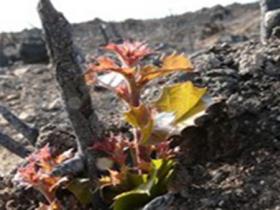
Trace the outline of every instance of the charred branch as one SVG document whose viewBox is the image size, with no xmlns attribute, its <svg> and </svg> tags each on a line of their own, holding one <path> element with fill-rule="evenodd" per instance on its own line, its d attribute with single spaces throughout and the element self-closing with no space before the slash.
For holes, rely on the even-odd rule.
<svg viewBox="0 0 280 210">
<path fill-rule="evenodd" d="M 110 25 L 112 32 L 113 36 L 112 40 L 113 38 L 113 42 L 120 43 L 122 43 L 124 40 L 120 33 L 119 32 L 116 27 L 112 22 Z"/>
<path fill-rule="evenodd" d="M 4 106 L 0 105 L 0 113 L 13 127 L 27 139 L 28 139 L 31 144 L 34 145 L 35 145 L 39 133 L 38 129 L 34 128 L 33 128 L 29 126 L 21 120 L 9 110 L 9 109 Z"/>
<path fill-rule="evenodd" d="M 88 88 L 85 83 L 84 79 L 82 66 L 78 59 L 79 54 L 74 45 L 72 37 L 72 30 L 71 26 L 62 13 L 58 12 L 53 6 L 49 0 L 39 0 L 38 11 L 42 22 L 45 38 L 49 52 L 55 71 L 56 78 L 61 90 L 62 97 L 70 120 L 77 137 L 78 153 L 78 157 L 85 160 L 81 167 L 85 166 L 85 170 L 90 178 L 95 183 L 98 176 L 95 161 L 97 157 L 96 154 L 88 150 L 89 147 L 99 140 L 103 130 L 103 126 L 98 119 L 94 109 Z M 57 169 L 62 173 L 61 168 Z M 74 162 L 77 160 L 68 160 Z M 96 202 L 95 205 L 99 205 Z"/>
<path fill-rule="evenodd" d="M 22 145 L 14 140 L 8 136 L 4 134 L 0 133 L 0 145 L 2 146 L 11 152 L 22 158 L 24 158 L 28 156 L 31 152 L 31 151 L 26 148 Z"/>
<path fill-rule="evenodd" d="M 100 23 L 99 28 L 104 40 L 104 45 L 107 45 L 109 42 L 110 41 L 109 36 L 106 29 L 107 29 L 106 25 L 105 24 L 101 24 Z"/>
</svg>

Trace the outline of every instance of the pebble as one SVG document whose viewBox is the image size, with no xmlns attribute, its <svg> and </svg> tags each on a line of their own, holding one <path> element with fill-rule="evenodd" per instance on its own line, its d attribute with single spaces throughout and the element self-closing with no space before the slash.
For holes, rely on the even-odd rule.
<svg viewBox="0 0 280 210">
<path fill-rule="evenodd" d="M 22 68 L 21 68 L 14 70 L 14 75 L 18 76 L 16 77 L 20 77 L 25 76 L 23 75 L 31 69 L 28 67 L 24 67 Z"/>
<path fill-rule="evenodd" d="M 0 125 L 4 126 L 8 125 L 8 123 L 1 115 L 0 117 Z"/>
<path fill-rule="evenodd" d="M 42 107 L 43 110 L 48 111 L 53 111 L 61 109 L 62 107 L 61 103 L 60 98 L 57 98 L 48 104 L 44 104 Z"/>
<path fill-rule="evenodd" d="M 20 98 L 20 95 L 18 94 L 10 94 L 12 95 L 8 95 L 6 98 L 7 101 L 12 101 Z"/>
<path fill-rule="evenodd" d="M 35 120 L 34 111 L 32 114 L 31 111 L 25 111 L 23 112 L 19 115 L 19 117 L 20 119 L 27 122 L 33 122 Z"/>
</svg>

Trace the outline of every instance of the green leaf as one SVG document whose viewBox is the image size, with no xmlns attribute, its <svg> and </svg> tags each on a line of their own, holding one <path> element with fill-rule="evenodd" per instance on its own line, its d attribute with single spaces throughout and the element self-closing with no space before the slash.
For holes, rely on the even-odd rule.
<svg viewBox="0 0 280 210">
<path fill-rule="evenodd" d="M 138 209 L 157 196 L 167 192 L 167 188 L 168 184 L 172 177 L 174 171 L 175 161 L 171 160 L 156 159 L 152 160 L 153 170 L 149 173 L 149 177 L 144 175 L 141 177 L 134 177 L 137 183 L 141 184 L 131 191 L 125 192 L 119 195 L 114 198 L 115 201 L 113 205 L 113 210 L 131 210 Z"/>
<path fill-rule="evenodd" d="M 134 190 L 132 191 L 126 192 L 121 194 L 114 199 L 116 199 L 113 205 L 113 209 L 116 210 L 135 210 L 143 206 L 150 200 L 149 195 L 146 190 Z"/>
<path fill-rule="evenodd" d="M 143 183 L 147 183 L 148 179 L 148 175 L 146 174 L 140 174 L 140 175 L 138 174 L 128 173 L 126 179 L 126 181 L 129 186 L 133 186 L 133 188 L 137 187 L 143 184 Z"/>
<path fill-rule="evenodd" d="M 153 186 L 155 180 L 155 176 L 153 176 L 147 182 L 143 183 L 135 189 L 127 192 L 125 192 L 119 195 L 114 198 L 115 201 L 113 205 L 115 207 L 112 209 L 117 210 L 132 210 L 137 209 L 142 206 L 146 204 L 151 198 L 151 194 L 150 193 Z"/>
<path fill-rule="evenodd" d="M 85 205 L 91 203 L 92 193 L 90 189 L 90 185 L 91 185 L 88 179 L 75 179 L 69 183 L 67 187 L 68 190 L 74 194 L 77 199 L 78 199 L 80 203 Z"/>
<path fill-rule="evenodd" d="M 168 185 L 170 182 L 172 178 L 174 173 L 175 161 L 171 159 L 170 160 L 158 159 L 159 160 L 154 160 L 152 161 L 156 168 L 157 168 L 156 175 L 158 181 L 157 182 L 153 187 L 151 191 L 152 191 L 152 194 L 154 197 L 165 193 L 167 192 Z"/>
</svg>

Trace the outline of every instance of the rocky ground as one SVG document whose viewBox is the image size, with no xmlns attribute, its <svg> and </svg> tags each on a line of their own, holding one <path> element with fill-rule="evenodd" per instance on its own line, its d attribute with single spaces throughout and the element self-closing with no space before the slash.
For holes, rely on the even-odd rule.
<svg viewBox="0 0 280 210">
<path fill-rule="evenodd" d="M 192 22 L 190 13 L 177 17 L 169 17 L 163 20 L 174 26 L 173 31 L 169 28 L 163 29 L 174 32 L 165 38 L 155 34 L 147 36 L 142 27 L 158 28 L 158 20 L 144 22 L 131 20 L 121 23 L 115 23 L 123 37 L 131 37 L 151 39 L 152 45 L 156 45 L 160 42 L 166 43 L 167 50 L 174 49 L 180 45 L 180 50 L 188 52 L 197 51 L 191 57 L 196 69 L 192 74 L 178 74 L 157 83 L 164 85 L 177 81 L 191 80 L 198 85 L 207 86 L 211 96 L 222 98 L 225 104 L 217 107 L 210 112 L 208 117 L 201 122 L 199 126 L 191 130 L 182 131 L 181 142 L 185 152 L 179 159 L 184 169 L 174 186 L 180 186 L 181 191 L 166 209 L 191 210 L 264 210 L 280 210 L 280 175 L 279 171 L 280 161 L 280 49 L 280 41 L 273 40 L 265 46 L 261 45 L 255 35 L 258 30 L 258 19 L 251 16 L 259 15 L 256 4 L 246 6 L 235 5 L 225 8 L 217 7 L 211 10 L 202 10 L 192 15 L 209 17 L 209 11 L 222 11 L 215 18 L 222 18 L 225 24 L 223 30 L 235 35 L 228 39 L 222 40 L 223 33 L 211 34 L 197 40 L 198 45 L 191 50 L 184 47 L 190 47 L 189 42 L 184 39 L 179 39 L 180 35 L 178 28 Z M 42 129 L 48 125 L 55 125 L 69 130 L 69 123 L 60 98 L 54 76 L 51 71 L 51 66 L 46 64 L 26 64 L 18 63 L 11 66 L 0 68 L 0 101 L 6 105 L 23 120 L 34 126 Z M 109 92 L 96 87 L 92 92 L 92 96 L 100 117 L 111 129 L 120 128 L 125 131 L 126 127 L 118 119 L 116 111 L 122 108 L 117 99 Z M 0 209 L 34 209 L 36 202 L 29 199 L 35 193 L 30 191 L 24 195 L 7 184 L 7 181 L 0 179 Z M 94 31 L 98 25 L 93 24 L 99 20 L 75 26 L 77 43 L 81 45 L 82 51 L 86 54 L 92 51 L 97 45 L 102 43 L 102 36 L 98 36 L 92 45 L 87 46 Z M 0 148 L 0 173 L 1 177 L 9 173 L 21 160 L 3 148 Z M 5 120 L 0 117 L 0 132 L 7 134 L 23 144 L 28 145 L 27 141 L 7 124 Z M 147 95 L 154 96 L 158 92 L 155 86 L 151 85 Z M 200 28 L 208 31 L 206 26 Z M 238 41 L 231 41 L 235 37 Z M 188 33 L 182 30 L 183 34 Z"/>
</svg>

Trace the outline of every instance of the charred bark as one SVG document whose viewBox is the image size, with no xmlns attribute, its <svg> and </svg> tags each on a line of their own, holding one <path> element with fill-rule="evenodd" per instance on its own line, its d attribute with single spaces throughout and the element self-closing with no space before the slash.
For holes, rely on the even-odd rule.
<svg viewBox="0 0 280 210">
<path fill-rule="evenodd" d="M 58 174 L 71 173 L 71 166 L 74 171 L 77 162 L 81 170 L 83 167 L 85 171 L 94 183 L 96 183 L 98 176 L 98 174 L 95 163 L 97 156 L 93 151 L 89 151 L 89 147 L 99 140 L 103 131 L 103 126 L 98 119 L 93 106 L 88 88 L 84 81 L 82 64 L 80 60 L 79 54 L 73 43 L 71 26 L 65 17 L 55 9 L 49 0 L 39 0 L 38 10 L 42 23 L 46 42 L 52 63 L 54 67 L 57 81 L 61 89 L 61 92 L 69 118 L 77 137 L 78 153 L 74 159 L 69 161 L 63 166 L 60 167 L 53 173 Z M 95 202 L 94 206 L 98 207 L 98 203 Z M 85 165 L 80 165 L 82 160 Z M 62 170 L 64 166 L 66 170 Z"/>
<path fill-rule="evenodd" d="M 9 109 L 4 106 L 0 105 L 0 113 L 13 127 L 27 139 L 28 139 L 31 144 L 34 145 L 35 145 L 39 133 L 38 129 L 34 128 L 33 128 L 29 126 L 21 120 L 15 115 L 13 113 L 9 111 Z"/>
<path fill-rule="evenodd" d="M 22 158 L 25 158 L 32 152 L 29 150 L 24 146 L 12 139 L 8 136 L 4 134 L 0 133 L 0 145 L 2 146 L 11 152 Z"/>
</svg>

